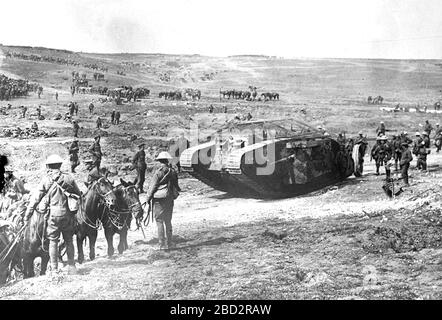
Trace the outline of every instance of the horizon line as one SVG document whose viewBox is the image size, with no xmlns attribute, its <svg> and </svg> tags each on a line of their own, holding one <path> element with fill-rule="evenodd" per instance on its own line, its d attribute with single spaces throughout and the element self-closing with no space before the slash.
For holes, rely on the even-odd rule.
<svg viewBox="0 0 442 320">
<path fill-rule="evenodd" d="M 249 56 L 269 58 L 284 59 L 298 59 L 309 60 L 334 59 L 338 59 L 373 60 L 442 60 L 442 57 L 436 58 L 378 58 L 356 57 L 326 57 L 328 56 L 321 57 L 299 56 L 272 55 L 268 54 L 246 53 L 241 54 L 219 55 L 209 55 L 198 53 L 172 53 L 150 52 L 100 52 L 78 51 L 74 51 L 70 49 L 53 48 L 44 46 L 20 45 L 6 44 L 0 43 L 0 46 L 5 47 L 17 47 L 39 49 L 43 49 L 59 51 L 63 51 L 71 53 L 83 54 L 102 55 L 152 55 L 175 56 L 196 56 L 212 58 L 220 58 L 243 57 Z"/>
</svg>

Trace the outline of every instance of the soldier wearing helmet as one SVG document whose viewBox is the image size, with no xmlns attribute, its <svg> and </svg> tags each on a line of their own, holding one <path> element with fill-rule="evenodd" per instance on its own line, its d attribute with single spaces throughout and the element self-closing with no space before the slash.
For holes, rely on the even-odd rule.
<svg viewBox="0 0 442 320">
<path fill-rule="evenodd" d="M 94 143 L 90 146 L 89 151 L 92 157 L 92 160 L 99 171 L 99 169 L 101 164 L 102 154 L 100 142 L 101 138 L 98 134 L 94 139 Z"/>
<path fill-rule="evenodd" d="M 78 132 L 80 127 L 77 120 L 73 120 L 73 136 L 76 138 L 78 138 Z"/>
<path fill-rule="evenodd" d="M 78 139 L 75 137 L 73 140 L 73 141 L 69 148 L 69 152 L 71 165 L 71 172 L 74 173 L 75 173 L 75 169 L 79 164 L 79 156 L 78 158 L 79 148 Z"/>
<path fill-rule="evenodd" d="M 372 150 L 371 154 L 373 159 L 375 159 L 376 163 L 376 175 L 380 175 L 379 170 L 380 166 L 385 166 L 388 160 L 392 159 L 392 151 L 390 146 L 387 142 L 387 139 L 388 140 L 386 136 L 378 136 L 376 140 L 379 142 Z"/>
<path fill-rule="evenodd" d="M 175 199 L 173 188 L 178 191 L 182 191 L 181 190 L 178 184 L 178 178 L 176 173 L 169 163 L 174 158 L 167 152 L 160 152 L 156 159 L 161 164 L 155 172 L 151 181 L 149 189 L 147 193 L 147 201 L 150 207 L 150 203 L 152 200 L 153 210 L 153 214 L 156 220 L 160 250 L 167 250 L 173 246 L 172 239 L 172 226 L 171 222 L 174 203 L 174 197 Z"/>
<path fill-rule="evenodd" d="M 386 130 L 385 125 L 383 121 L 381 121 L 379 126 L 376 130 L 377 136 L 381 136 L 385 135 Z"/>
<path fill-rule="evenodd" d="M 429 133 L 426 131 L 425 131 L 422 133 L 423 137 L 423 141 L 425 142 L 425 146 L 428 150 L 430 147 L 430 142 Z"/>
<path fill-rule="evenodd" d="M 32 217 L 34 211 L 43 199 L 46 198 L 42 203 L 46 203 L 49 210 L 46 214 L 48 215 L 47 226 L 47 236 L 50 241 L 49 246 L 49 251 L 51 267 L 52 272 L 58 273 L 58 244 L 61 233 L 66 244 L 66 251 L 68 259 L 69 273 L 76 273 L 74 257 L 74 251 L 73 240 L 75 217 L 76 211 L 72 211 L 68 204 L 69 198 L 77 198 L 82 195 L 73 177 L 68 174 L 60 171 L 63 160 L 60 156 L 54 154 L 49 156 L 45 162 L 47 170 L 46 174 L 42 179 L 26 210 L 24 217 L 25 224 L 27 224 Z"/>
</svg>

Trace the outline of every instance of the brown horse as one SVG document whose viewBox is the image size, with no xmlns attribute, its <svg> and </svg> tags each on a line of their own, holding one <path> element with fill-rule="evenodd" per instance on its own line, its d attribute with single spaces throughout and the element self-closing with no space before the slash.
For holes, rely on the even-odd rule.
<svg viewBox="0 0 442 320">
<path fill-rule="evenodd" d="M 92 184 L 83 199 L 76 217 L 77 217 L 77 222 L 76 235 L 77 239 L 78 261 L 81 264 L 84 260 L 83 243 L 87 236 L 89 240 L 89 254 L 90 260 L 95 260 L 95 244 L 98 232 L 99 224 L 103 217 L 106 208 L 114 206 L 116 202 L 116 197 L 111 182 L 104 177 L 102 177 Z"/>
<path fill-rule="evenodd" d="M 108 246 L 108 256 L 111 257 L 114 253 L 113 238 L 116 232 L 119 234 L 118 252 L 121 254 L 128 248 L 127 235 L 133 217 L 137 219 L 143 215 L 143 212 L 141 204 L 139 200 L 139 194 L 135 184 L 134 183 L 126 182 L 122 179 L 120 179 L 121 184 L 115 187 L 114 191 L 117 199 L 115 205 L 107 208 L 101 219 L 103 225 L 104 231 Z"/>
</svg>

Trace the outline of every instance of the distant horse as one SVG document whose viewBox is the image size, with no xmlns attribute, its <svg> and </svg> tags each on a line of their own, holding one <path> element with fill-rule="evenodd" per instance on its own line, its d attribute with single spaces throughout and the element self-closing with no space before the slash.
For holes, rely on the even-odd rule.
<svg viewBox="0 0 442 320">
<path fill-rule="evenodd" d="M 119 234 L 118 252 L 121 254 L 128 248 L 127 239 L 127 234 L 131 224 L 132 217 L 138 218 L 142 216 L 143 212 L 139 197 L 138 191 L 135 184 L 126 182 L 124 180 L 120 179 L 121 184 L 114 188 L 115 196 L 116 194 L 116 201 L 115 206 L 107 207 L 101 219 L 103 225 L 104 231 L 108 246 L 108 256 L 111 257 L 114 253 L 113 238 L 116 232 Z"/>
<path fill-rule="evenodd" d="M 84 261 L 83 242 L 87 236 L 89 240 L 89 254 L 90 260 L 95 260 L 95 244 L 97 237 L 98 230 L 100 222 L 103 218 L 106 208 L 114 206 L 117 200 L 111 182 L 104 177 L 102 177 L 91 185 L 85 196 L 81 198 L 81 204 L 76 216 L 77 220 L 76 236 L 77 238 L 78 262 L 81 263 Z"/>
</svg>

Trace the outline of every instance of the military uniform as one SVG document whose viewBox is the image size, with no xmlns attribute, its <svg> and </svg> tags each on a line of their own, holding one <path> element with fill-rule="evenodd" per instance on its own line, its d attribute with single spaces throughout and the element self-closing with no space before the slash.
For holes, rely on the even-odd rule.
<svg viewBox="0 0 442 320">
<path fill-rule="evenodd" d="M 119 111 L 117 111 L 115 115 L 115 124 L 118 125 L 120 121 L 120 116 L 121 116 Z"/>
<path fill-rule="evenodd" d="M 409 185 L 408 176 L 408 171 L 410 164 L 413 159 L 412 155 L 408 147 L 405 147 L 402 153 L 401 161 L 400 162 L 401 174 L 405 184 L 408 185 Z"/>
<path fill-rule="evenodd" d="M 397 137 L 393 140 L 392 144 L 393 148 L 393 153 L 395 165 L 395 170 L 398 170 L 398 163 L 400 162 L 402 154 L 402 145 L 401 141 L 399 137 Z"/>
<path fill-rule="evenodd" d="M 384 122 L 383 124 L 382 122 L 378 128 L 377 128 L 376 132 L 378 136 L 386 135 L 385 134 L 386 130 Z"/>
<path fill-rule="evenodd" d="M 74 137 L 78 137 L 78 132 L 80 127 L 78 123 L 77 122 L 76 120 L 73 124 Z"/>
<path fill-rule="evenodd" d="M 137 171 L 137 177 L 136 179 L 138 187 L 140 193 L 144 193 L 143 187 L 145 180 L 145 175 L 147 164 L 146 166 L 145 157 L 145 151 L 143 150 L 139 150 L 135 155 L 132 161 L 133 165 L 134 165 Z"/>
<path fill-rule="evenodd" d="M 418 157 L 417 162 L 417 169 L 426 170 L 427 170 L 427 150 L 425 146 L 425 142 L 423 142 L 419 147 L 417 157 Z"/>
<path fill-rule="evenodd" d="M 441 150 L 442 146 L 442 128 L 437 125 L 435 131 L 435 136 L 434 136 L 436 148 L 436 152 L 439 152 Z"/>
<path fill-rule="evenodd" d="M 92 156 L 92 160 L 95 165 L 97 168 L 98 169 L 100 168 L 102 156 L 101 147 L 99 142 L 96 141 L 90 146 L 89 151 Z"/>
<path fill-rule="evenodd" d="M 94 107 L 93 103 L 90 103 L 89 106 L 90 114 L 94 113 L 93 112 Z"/>
<path fill-rule="evenodd" d="M 77 141 L 73 141 L 69 149 L 70 160 L 71 164 L 71 172 L 74 173 L 75 173 L 75 169 L 79 164 L 79 159 L 78 155 L 79 151 L 79 146 Z"/>
<path fill-rule="evenodd" d="M 58 242 L 61 233 L 66 244 L 68 260 L 68 265 L 74 265 L 74 252 L 73 239 L 75 219 L 75 212 L 71 212 L 68 206 L 68 200 L 63 190 L 80 197 L 81 193 L 75 181 L 70 175 L 63 173 L 58 170 L 51 172 L 41 180 L 36 193 L 29 204 L 25 216 L 25 221 L 29 220 L 36 208 L 45 196 L 47 197 L 46 201 L 49 211 L 49 215 L 47 229 L 47 236 L 50 241 L 49 251 L 51 264 L 53 270 L 58 268 Z"/>
<path fill-rule="evenodd" d="M 387 161 L 391 159 L 391 154 L 392 154 L 390 146 L 387 144 L 378 144 L 372 151 L 372 157 L 375 159 L 376 163 L 376 174 L 379 175 L 379 170 L 380 166 L 384 166 L 387 162 Z"/>
<path fill-rule="evenodd" d="M 153 209 L 153 214 L 156 220 L 158 231 L 158 237 L 161 247 L 165 247 L 167 239 L 167 247 L 170 247 L 172 240 L 172 224 L 171 224 L 174 201 L 173 197 L 171 193 L 165 198 L 158 199 L 154 197 L 155 193 L 158 189 L 160 187 L 160 183 L 167 174 L 168 176 L 161 184 L 162 185 L 169 183 L 175 187 L 179 191 L 181 191 L 178 184 L 178 178 L 176 172 L 168 164 L 161 163 L 159 168 L 156 171 L 153 176 L 147 196 L 147 200 L 149 203 L 152 199 Z M 165 226 L 166 234 L 164 232 L 164 228 Z"/>
<path fill-rule="evenodd" d="M 114 124 L 115 120 L 115 110 L 114 110 L 111 115 L 111 123 Z"/>
</svg>

